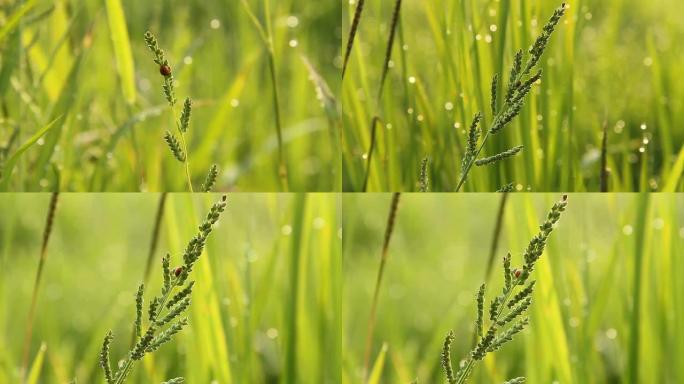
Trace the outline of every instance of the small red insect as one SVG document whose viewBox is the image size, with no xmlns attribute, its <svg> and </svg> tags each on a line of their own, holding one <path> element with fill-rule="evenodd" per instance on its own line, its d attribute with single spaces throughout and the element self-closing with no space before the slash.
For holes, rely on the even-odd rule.
<svg viewBox="0 0 684 384">
<path fill-rule="evenodd" d="M 160 68 L 160 74 L 166 77 L 170 76 L 172 71 L 170 66 L 168 65 L 161 65 Z"/>
<path fill-rule="evenodd" d="M 182 267 L 179 267 L 175 269 L 174 273 L 177 278 L 181 273 L 183 269 Z"/>
<path fill-rule="evenodd" d="M 516 269 L 514 272 L 514 276 L 517 278 L 519 278 L 522 272 L 520 269 Z"/>
</svg>

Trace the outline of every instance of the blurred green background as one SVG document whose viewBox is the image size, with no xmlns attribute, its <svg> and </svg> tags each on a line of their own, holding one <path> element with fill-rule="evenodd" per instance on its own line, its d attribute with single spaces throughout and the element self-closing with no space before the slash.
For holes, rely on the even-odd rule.
<svg viewBox="0 0 684 384">
<path fill-rule="evenodd" d="M 214 0 L 193 1 L 77 0 L 22 0 L 0 2 L 0 162 L 5 161 L 42 128 L 55 121 L 48 133 L 23 154 L 3 188 L 12 191 L 187 191 L 182 165 L 175 160 L 163 140 L 164 130 L 173 130 L 173 121 L 162 92 L 162 78 L 142 38 L 148 28 L 157 36 L 177 79 L 176 96 L 181 104 L 186 95 L 195 100 L 188 137 L 190 166 L 195 185 L 199 185 L 213 162 L 222 169 L 217 186 L 220 190 L 275 191 L 283 189 L 278 176 L 278 156 L 269 57 L 257 30 L 240 1 Z M 289 189 L 295 191 L 330 191 L 339 187 L 340 171 L 338 106 L 334 100 L 339 80 L 340 21 L 341 5 L 335 1 L 310 2 L 295 0 L 246 0 L 262 25 L 271 23 L 285 156 L 289 169 Z"/>
<path fill-rule="evenodd" d="M 211 236 L 191 278 L 197 281 L 188 315 L 190 323 L 175 339 L 137 364 L 129 383 L 157 383 L 181 375 L 190 383 L 338 383 L 341 367 L 341 257 L 339 199 L 332 195 L 304 194 L 236 194 L 228 197 L 228 206 Z M 155 194 L 60 195 L 39 292 L 29 365 L 36 367 L 37 377 L 28 383 L 94 383 L 104 381 L 98 363 L 103 337 L 109 328 L 115 335 L 112 352 L 113 365 L 128 351 L 135 311 L 134 294 L 143 277 L 160 195 Z M 0 201 L 0 383 L 18 383 L 29 304 L 36 271 L 49 194 L 4 194 Z M 168 251 L 172 256 L 172 266 L 178 263 L 182 250 L 196 231 L 196 226 L 220 195 L 171 194 L 166 201 L 157 251 L 153 256 L 153 268 L 147 289 L 146 302 L 161 288 L 160 258 Z"/>
<path fill-rule="evenodd" d="M 570 194 L 568 206 L 532 276 L 537 282 L 527 330 L 479 364 L 470 381 L 476 383 L 500 383 L 517 376 L 526 376 L 530 383 L 681 383 L 684 379 L 681 358 L 684 354 L 684 282 L 679 276 L 684 267 L 684 199 L 673 194 L 644 195 L 630 194 Z M 401 197 L 380 293 L 370 366 L 380 366 L 380 383 L 439 383 L 445 381 L 440 364 L 440 355 L 444 338 L 452 328 L 457 338 L 452 348 L 453 366 L 470 350 L 476 314 L 475 294 L 485 277 L 495 225 L 502 196 L 498 194 L 442 195 L 408 194 Z M 391 196 L 387 194 L 355 195 L 344 195 L 344 358 L 343 383 L 358 383 L 362 378 L 366 329 Z M 510 195 L 504 209 L 500 241 L 487 293 L 488 298 L 499 292 L 503 282 L 501 258 L 510 250 L 513 266 L 520 265 L 522 253 L 553 203 L 561 197 L 555 194 Z"/>
<path fill-rule="evenodd" d="M 544 75 L 540 86 L 536 86 L 517 120 L 487 144 L 482 154 L 491 155 L 520 144 L 526 146 L 522 154 L 491 167 L 474 169 L 465 186 L 468 191 L 491 192 L 512 181 L 518 190 L 547 191 L 599 191 L 602 127 L 607 129 L 608 191 L 681 191 L 684 162 L 684 133 L 680 128 L 684 118 L 684 83 L 678 73 L 684 62 L 684 47 L 679 43 L 684 35 L 684 22 L 676 10 L 680 3 L 673 0 L 566 0 L 569 8 L 552 38 L 540 65 Z M 395 1 L 367 0 L 342 91 L 344 110 L 344 190 L 357 191 L 362 188 L 371 133 L 370 122 L 375 113 L 383 120 L 372 159 L 368 189 L 375 191 L 417 191 L 420 160 L 429 156 L 432 191 L 450 191 L 457 185 L 467 130 L 476 111 L 484 112 L 485 127 L 491 123 L 490 84 L 495 72 L 507 83 L 514 52 L 527 49 L 539 34 L 543 25 L 562 1 L 534 0 L 403 0 L 401 18 L 382 100 L 376 105 L 376 99 Z M 357 0 L 346 2 L 343 18 L 344 46 Z"/>
</svg>

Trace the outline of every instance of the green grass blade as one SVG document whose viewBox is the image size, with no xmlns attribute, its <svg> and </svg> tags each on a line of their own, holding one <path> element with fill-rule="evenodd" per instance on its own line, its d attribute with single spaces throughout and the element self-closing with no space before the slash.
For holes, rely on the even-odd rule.
<svg viewBox="0 0 684 384">
<path fill-rule="evenodd" d="M 42 343 L 40 348 L 31 366 L 28 377 L 27 376 L 26 384 L 38 384 L 39 382 L 41 372 L 45 355 L 47 348 L 45 343 Z"/>
<path fill-rule="evenodd" d="M 9 158 L 3 166 L 1 170 L 0 178 L 0 190 L 7 191 L 14 166 L 24 152 L 25 152 L 44 135 L 54 127 L 56 121 L 62 117 L 59 116 L 42 128 L 32 136 L 13 154 Z"/>
<path fill-rule="evenodd" d="M 386 355 L 388 348 L 386 342 L 382 347 L 374 363 L 370 374 L 368 379 L 367 384 L 379 384 L 383 381 L 381 381 L 385 363 Z"/>
<path fill-rule="evenodd" d="M 111 38 L 113 45 L 115 57 L 123 94 L 128 104 L 134 104 L 136 97 L 135 81 L 134 70 L 134 65 L 126 22 L 126 18 L 120 0 L 106 0 L 106 6 Z"/>
<path fill-rule="evenodd" d="M 33 8 L 36 4 L 38 0 L 30 0 L 25 3 L 15 12 L 7 19 L 5 23 L 0 30 L 0 42 L 2 42 L 7 35 L 16 27 L 21 20 L 23 16 Z"/>
</svg>

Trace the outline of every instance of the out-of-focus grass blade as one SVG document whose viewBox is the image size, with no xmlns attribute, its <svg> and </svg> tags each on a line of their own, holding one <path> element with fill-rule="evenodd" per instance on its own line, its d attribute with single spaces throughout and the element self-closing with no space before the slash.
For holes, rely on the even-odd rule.
<svg viewBox="0 0 684 384">
<path fill-rule="evenodd" d="M 38 384 L 45 354 L 47 348 L 45 343 L 42 343 L 40 348 L 32 364 L 26 383 L 29 384 Z"/>
<path fill-rule="evenodd" d="M 385 360 L 388 347 L 386 343 L 384 343 L 375 361 L 367 382 L 369 384 L 380 384 L 384 367 Z"/>
<path fill-rule="evenodd" d="M 127 102 L 132 105 L 135 101 L 136 95 L 134 73 L 134 66 L 126 23 L 126 18 L 120 0 L 106 0 L 106 5 L 111 38 L 112 42 L 123 94 Z"/>
<path fill-rule="evenodd" d="M 18 66 L 20 55 L 19 53 L 21 49 L 21 34 L 18 32 L 11 35 L 11 37 L 7 44 L 7 48 L 3 55 L 2 67 L 0 71 L 0 97 L 4 95 L 10 83 L 10 78 L 14 69 Z"/>
<path fill-rule="evenodd" d="M 684 146 L 680 151 L 672 169 L 670 171 L 668 175 L 664 186 L 662 192 L 669 192 L 671 193 L 676 191 L 678 184 L 684 170 Z"/>
<path fill-rule="evenodd" d="M 35 6 L 38 0 L 30 0 L 25 3 L 15 12 L 9 17 L 4 25 L 0 29 L 0 42 L 15 28 L 23 16 Z"/>
<path fill-rule="evenodd" d="M 14 167 L 17 161 L 26 150 L 34 144 L 54 126 L 55 122 L 61 118 L 61 116 L 59 116 L 42 128 L 32 136 L 13 154 L 9 158 L 0 171 L 0 190 L 6 191 L 9 185 L 9 181 Z"/>
<path fill-rule="evenodd" d="M 78 80 L 83 58 L 83 50 L 75 60 L 68 77 L 63 87 L 59 98 L 52 112 L 52 116 L 58 121 L 55 127 L 56 129 L 52 131 L 46 136 L 45 141 L 35 165 L 34 179 L 38 180 L 43 177 L 46 166 L 53 154 L 60 137 L 63 125 L 66 121 L 67 115 L 75 101 L 78 94 L 77 90 L 79 85 Z"/>
</svg>

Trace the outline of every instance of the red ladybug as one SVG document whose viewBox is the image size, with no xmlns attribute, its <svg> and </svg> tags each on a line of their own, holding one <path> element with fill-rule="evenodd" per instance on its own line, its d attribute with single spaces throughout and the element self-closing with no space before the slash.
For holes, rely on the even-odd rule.
<svg viewBox="0 0 684 384">
<path fill-rule="evenodd" d="M 519 278 L 522 272 L 520 269 L 516 269 L 514 272 L 514 276 L 517 278 Z"/>
<path fill-rule="evenodd" d="M 179 267 L 175 269 L 174 273 L 177 278 L 181 273 L 183 269 L 182 267 Z"/>
<path fill-rule="evenodd" d="M 166 77 L 170 76 L 172 72 L 171 68 L 169 65 L 165 65 L 165 64 L 160 66 L 160 74 Z"/>
</svg>

